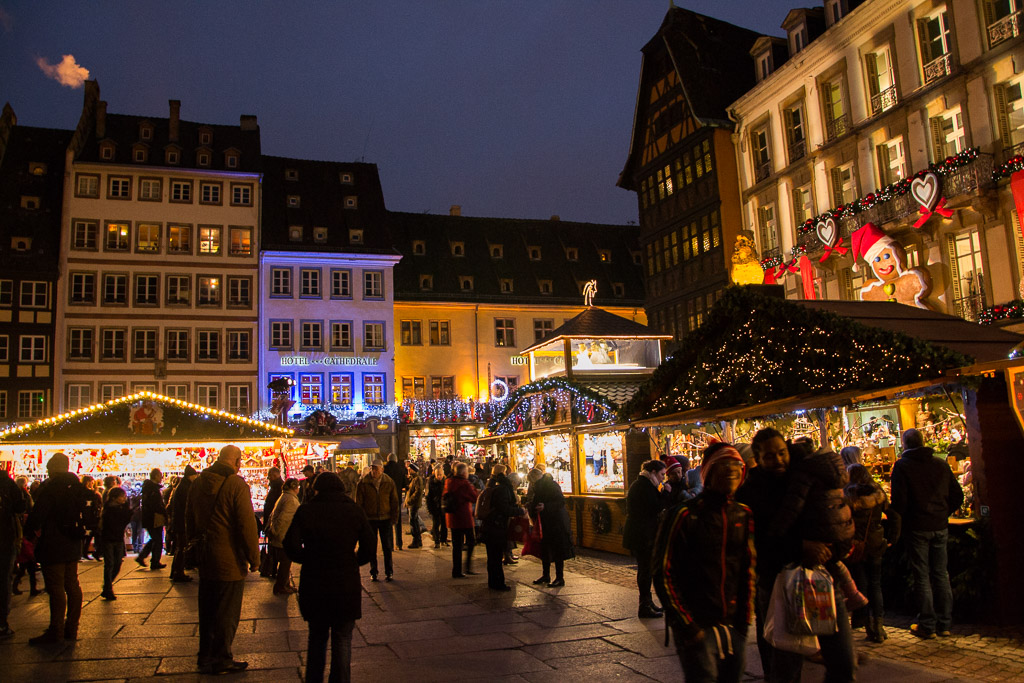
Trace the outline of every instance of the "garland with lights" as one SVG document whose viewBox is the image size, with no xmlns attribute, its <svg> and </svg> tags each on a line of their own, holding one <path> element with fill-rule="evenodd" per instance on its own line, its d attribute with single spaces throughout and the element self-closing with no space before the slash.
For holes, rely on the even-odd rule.
<svg viewBox="0 0 1024 683">
<path fill-rule="evenodd" d="M 770 298 L 741 287 L 729 287 L 708 314 L 702 326 L 683 339 L 680 350 L 662 364 L 619 412 L 620 420 L 641 419 L 699 408 L 717 409 L 759 404 L 802 394 L 821 395 L 847 390 L 898 386 L 941 376 L 947 370 L 967 365 L 971 361 L 961 354 L 900 333 L 865 326 L 853 320 L 785 300 Z"/>
<path fill-rule="evenodd" d="M 1015 155 L 994 169 L 992 176 L 993 181 L 997 181 L 1009 177 L 1015 173 L 1024 169 L 1024 155 Z"/>
<path fill-rule="evenodd" d="M 400 420 L 406 424 L 413 423 L 423 424 L 430 423 L 458 423 L 491 422 L 500 410 L 505 407 L 505 401 L 482 402 L 457 398 L 441 399 L 413 399 L 405 398 L 398 408 Z"/>
<path fill-rule="evenodd" d="M 488 427 L 491 433 L 497 435 L 526 431 L 554 422 L 561 411 L 571 410 L 570 421 L 581 423 L 603 422 L 612 419 L 615 414 L 615 405 L 599 393 L 589 388 L 562 378 L 545 378 L 520 387 L 507 398 L 500 413 Z"/>
<path fill-rule="evenodd" d="M 1017 300 L 1007 303 L 993 306 L 983 309 L 980 313 L 978 319 L 978 323 L 987 325 L 1001 320 L 1012 319 L 1019 319 L 1024 318 L 1024 300 Z"/>
</svg>

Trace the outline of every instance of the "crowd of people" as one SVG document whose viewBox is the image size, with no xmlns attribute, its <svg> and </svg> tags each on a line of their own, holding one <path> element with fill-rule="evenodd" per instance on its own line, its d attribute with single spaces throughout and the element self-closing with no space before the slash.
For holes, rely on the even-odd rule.
<svg viewBox="0 0 1024 683">
<path fill-rule="evenodd" d="M 863 627 L 869 640 L 879 643 L 886 641 L 881 574 L 884 553 L 903 536 L 910 559 L 918 614 L 910 632 L 923 640 L 951 635 L 952 595 L 946 564 L 948 518 L 963 503 L 963 492 L 948 464 L 925 445 L 921 432 L 911 428 L 902 435 L 903 452 L 892 468 L 890 496 L 861 462 L 858 448 L 845 448 L 838 454 L 803 439 L 788 443 L 776 429 L 764 428 L 746 446 L 715 442 L 705 449 L 696 476 L 687 476 L 688 460 L 648 460 L 628 492 L 624 544 L 636 556 L 640 618 L 665 616 L 687 681 L 739 681 L 744 671 L 744 646 L 751 623 L 756 624 L 757 645 L 766 681 L 799 682 L 805 654 L 782 639 L 766 637 L 766 623 L 783 586 L 779 574 L 804 567 L 827 572 L 833 597 L 832 626 L 816 636 L 828 681 L 854 681 L 857 665 L 852 630 Z M 652 585 L 663 604 L 659 607 L 653 602 Z M 772 630 L 792 626 L 773 623 Z"/>
</svg>

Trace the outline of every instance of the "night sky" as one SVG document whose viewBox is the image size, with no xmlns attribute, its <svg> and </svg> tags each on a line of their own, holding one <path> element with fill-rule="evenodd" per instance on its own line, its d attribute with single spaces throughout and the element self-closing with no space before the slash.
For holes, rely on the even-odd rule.
<svg viewBox="0 0 1024 683">
<path fill-rule="evenodd" d="M 166 117 L 168 99 L 181 99 L 183 120 L 236 125 L 240 114 L 257 114 L 265 154 L 343 161 L 364 160 L 378 165 L 389 209 L 446 214 L 451 204 L 462 204 L 463 215 L 574 220 L 619 224 L 637 220 L 636 196 L 614 185 L 627 156 L 641 62 L 640 48 L 655 34 L 668 8 L 670 0 L 537 0 L 507 3 L 488 0 L 288 2 L 49 2 L 0 0 L 0 101 L 10 101 L 22 125 L 74 128 L 81 110 L 82 90 L 61 84 L 43 71 L 69 55 L 97 81 L 111 113 Z M 678 5 L 765 33 L 782 35 L 779 25 L 797 0 L 677 0 Z"/>
</svg>

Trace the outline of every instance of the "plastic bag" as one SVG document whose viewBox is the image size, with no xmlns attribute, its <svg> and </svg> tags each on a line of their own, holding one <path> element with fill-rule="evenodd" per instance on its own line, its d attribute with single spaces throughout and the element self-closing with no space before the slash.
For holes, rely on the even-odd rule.
<svg viewBox="0 0 1024 683">
<path fill-rule="evenodd" d="M 820 649 L 817 636 L 811 635 L 798 635 L 789 633 L 786 627 L 787 619 L 787 597 L 786 592 L 787 570 L 783 570 L 777 577 L 773 588 L 767 611 L 763 634 L 765 639 L 769 644 L 778 649 L 803 655 L 810 655 L 815 653 Z"/>
<path fill-rule="evenodd" d="M 508 531 L 508 537 L 510 541 L 516 544 L 521 544 L 525 542 L 530 528 L 530 521 L 529 517 L 524 515 L 514 517 L 510 521 Z"/>
<path fill-rule="evenodd" d="M 540 517 L 538 516 L 534 525 L 527 536 L 520 555 L 531 555 L 540 558 L 542 554 L 541 548 L 542 530 Z"/>
<path fill-rule="evenodd" d="M 784 569 L 779 576 L 785 576 L 786 614 L 786 630 L 790 633 L 798 635 L 829 635 L 837 632 L 835 601 L 832 578 L 826 569 L 820 565 L 812 568 L 796 567 Z"/>
</svg>

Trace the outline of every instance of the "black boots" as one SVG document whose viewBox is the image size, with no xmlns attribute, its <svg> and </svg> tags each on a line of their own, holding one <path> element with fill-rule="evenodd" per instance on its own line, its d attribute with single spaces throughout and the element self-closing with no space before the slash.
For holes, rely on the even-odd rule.
<svg viewBox="0 0 1024 683">
<path fill-rule="evenodd" d="M 642 601 L 639 606 L 638 613 L 638 618 L 647 619 L 659 618 L 663 616 L 663 612 L 650 601 Z"/>
</svg>

